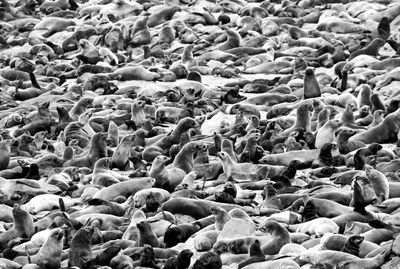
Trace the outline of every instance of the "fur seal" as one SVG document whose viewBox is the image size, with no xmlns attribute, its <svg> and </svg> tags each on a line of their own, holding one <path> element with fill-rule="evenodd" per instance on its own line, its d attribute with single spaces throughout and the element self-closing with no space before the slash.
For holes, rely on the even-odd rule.
<svg viewBox="0 0 400 269">
<path fill-rule="evenodd" d="M 212 214 L 211 207 L 214 206 L 219 206 L 227 211 L 238 208 L 242 208 L 242 207 L 235 205 L 215 202 L 211 201 L 203 200 L 197 200 L 193 199 L 176 197 L 169 200 L 164 203 L 161 208 L 166 211 L 168 211 L 174 214 L 180 213 L 181 214 L 189 215 L 196 219 L 200 219 L 208 216 Z M 249 212 L 249 213 L 253 213 L 253 210 L 248 208 L 243 207 L 243 209 Z"/>
<path fill-rule="evenodd" d="M 129 167 L 129 157 L 130 147 L 136 137 L 133 135 L 127 135 L 123 137 L 115 150 L 114 154 L 112 155 L 110 167 L 111 169 L 116 168 L 122 171 L 126 171 Z"/>
<path fill-rule="evenodd" d="M 220 255 L 211 252 L 207 252 L 203 254 L 202 254 L 199 259 L 196 260 L 193 266 L 193 269 L 207 269 L 205 268 L 214 269 L 218 269 L 222 268 L 222 262 L 220 256 Z"/>
<path fill-rule="evenodd" d="M 340 121 L 338 120 L 330 120 L 324 124 L 321 129 L 319 129 L 317 134 L 316 136 L 315 147 L 319 149 L 321 149 L 322 148 L 324 144 L 328 143 L 335 142 L 335 133 L 338 128 L 342 125 Z"/>
<path fill-rule="evenodd" d="M 397 141 L 397 134 L 400 129 L 400 126 L 397 124 L 400 113 L 400 108 L 394 112 L 388 114 L 380 124 L 372 127 L 365 131 L 355 135 L 349 138 L 349 141 L 360 141 L 369 144 L 374 142 L 378 143 L 382 143 L 393 142 Z"/>
<path fill-rule="evenodd" d="M 315 77 L 314 70 L 310 68 L 308 68 L 305 70 L 304 81 L 304 96 L 303 94 L 304 99 L 314 98 L 321 97 L 321 91 L 318 82 Z"/>
<path fill-rule="evenodd" d="M 277 222 L 272 220 L 269 220 L 260 226 L 259 230 L 265 233 L 270 233 L 272 236 L 272 240 L 270 241 L 266 244 L 262 246 L 262 250 L 265 255 L 273 255 L 278 254 L 281 248 L 285 245 L 291 242 L 290 235 L 288 231 L 282 226 Z"/>
<path fill-rule="evenodd" d="M 199 230 L 200 226 L 189 223 L 186 223 L 188 224 L 182 224 L 175 226 L 170 227 L 165 231 L 164 238 L 164 242 L 167 248 L 173 247 L 174 246 L 181 242 L 186 242 L 186 240 Z"/>
<path fill-rule="evenodd" d="M 94 259 L 94 256 L 91 249 L 90 239 L 92 232 L 93 234 L 93 229 L 87 228 L 82 228 L 77 231 L 72 239 L 69 250 L 68 255 L 68 267 L 74 266 L 78 266 L 80 268 L 87 268 L 90 266 L 90 262 Z"/>
<path fill-rule="evenodd" d="M 183 179 L 186 175 L 185 171 L 178 167 L 174 167 L 168 168 L 165 167 L 165 163 L 171 159 L 163 155 L 160 155 L 155 158 L 149 171 L 149 175 L 155 179 L 155 187 L 162 188 L 170 192 L 171 192 L 181 183 Z M 193 145 L 190 146 L 194 147 Z M 185 149 L 188 150 L 188 148 Z M 188 153 L 191 154 L 193 153 Z M 193 149 L 194 152 L 194 148 Z"/>
<path fill-rule="evenodd" d="M 97 160 L 104 157 L 107 157 L 106 142 L 106 141 L 108 134 L 106 133 L 95 133 L 90 141 L 90 145 L 89 152 L 84 156 L 79 158 L 75 158 L 71 160 L 66 161 L 63 165 L 65 167 L 69 166 L 86 167 L 93 169 L 94 166 Z"/>
<path fill-rule="evenodd" d="M 159 245 L 158 240 L 154 232 L 153 231 L 151 226 L 149 222 L 145 221 L 142 221 L 136 224 L 139 231 L 139 234 L 137 242 L 137 246 L 141 247 L 145 245 L 146 244 L 154 247 L 158 247 Z"/>
<path fill-rule="evenodd" d="M 113 184 L 118 183 L 121 181 L 113 175 L 109 169 L 110 163 L 110 158 L 107 157 L 97 160 L 94 166 L 92 177 L 92 183 L 102 186 L 107 187 Z"/>
<path fill-rule="evenodd" d="M 102 189 L 97 192 L 96 193 L 93 198 L 97 198 L 106 201 L 110 201 L 114 199 L 119 196 L 127 197 L 134 194 L 139 190 L 151 188 L 155 182 L 155 179 L 150 177 L 146 177 L 142 178 L 137 178 L 122 182 L 117 183 Z"/>
<path fill-rule="evenodd" d="M 201 144 L 197 142 L 187 142 L 189 143 L 185 144 L 176 156 L 172 165 L 173 167 L 181 169 L 186 173 L 190 173 L 192 171 L 193 167 L 193 162 L 194 154 L 198 152 L 199 150 L 203 150 L 207 148 L 206 144 Z"/>
<path fill-rule="evenodd" d="M 311 234 L 311 235 L 314 234 L 320 238 L 323 234 L 328 232 L 337 233 L 339 232 L 339 227 L 335 222 L 328 218 L 317 218 L 310 221 L 299 224 L 296 224 L 288 225 L 288 230 L 292 232 L 299 232 Z"/>
<path fill-rule="evenodd" d="M 7 169 L 8 166 L 10 161 L 10 149 L 12 141 L 10 140 L 3 140 L 5 141 L 0 141 L 0 171 L 3 170 Z"/>
<path fill-rule="evenodd" d="M 313 109 L 313 105 L 305 102 L 299 105 L 296 110 L 296 121 L 294 125 L 290 128 L 287 129 L 281 133 L 282 136 L 286 136 L 290 134 L 291 132 L 296 131 L 300 128 L 302 128 L 307 132 L 311 132 L 311 124 L 310 113 Z"/>
<path fill-rule="evenodd" d="M 364 165 L 364 166 L 367 178 L 371 183 L 374 190 L 378 199 L 379 199 L 379 202 L 383 202 L 389 198 L 389 182 L 385 175 L 377 170 L 376 170 L 371 166 L 367 164 Z"/>
<path fill-rule="evenodd" d="M 168 259 L 165 263 L 163 268 L 166 269 L 183 269 L 188 268 L 190 264 L 190 260 L 193 255 L 193 252 L 188 249 L 185 249 L 180 252 L 177 257 L 172 257 Z"/>
</svg>

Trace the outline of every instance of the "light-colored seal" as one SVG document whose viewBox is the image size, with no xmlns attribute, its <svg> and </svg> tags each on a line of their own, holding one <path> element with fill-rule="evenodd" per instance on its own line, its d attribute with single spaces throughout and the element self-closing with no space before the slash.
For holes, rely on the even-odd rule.
<svg viewBox="0 0 400 269">
<path fill-rule="evenodd" d="M 316 136 L 315 147 L 319 149 L 321 149 L 322 148 L 324 144 L 328 143 L 335 142 L 335 131 L 341 126 L 341 122 L 338 120 L 330 120 L 324 124 L 321 129 L 319 129 L 317 134 Z"/>
<path fill-rule="evenodd" d="M 107 201 L 110 201 L 119 196 L 127 197 L 134 194 L 139 190 L 151 188 L 155 182 L 155 179 L 150 177 L 145 177 L 143 178 L 136 178 L 126 181 L 114 184 L 110 186 L 100 190 L 95 194 L 93 198 L 96 198 Z"/>
</svg>

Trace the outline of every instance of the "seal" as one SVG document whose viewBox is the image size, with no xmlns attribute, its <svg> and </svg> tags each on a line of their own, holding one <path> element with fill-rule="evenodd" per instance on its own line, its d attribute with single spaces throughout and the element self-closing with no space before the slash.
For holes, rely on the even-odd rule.
<svg viewBox="0 0 400 269">
<path fill-rule="evenodd" d="M 294 224 L 288 225 L 288 230 L 292 232 L 296 232 L 307 233 L 311 235 L 315 235 L 314 234 L 318 237 L 320 237 L 325 233 L 331 232 L 332 233 L 338 233 L 339 231 L 339 227 L 335 222 L 328 218 L 324 218 L 320 217 L 300 224 Z"/>
<path fill-rule="evenodd" d="M 322 148 L 324 144 L 329 143 L 335 142 L 335 133 L 338 128 L 342 125 L 340 121 L 338 120 L 330 120 L 324 124 L 321 129 L 319 129 L 317 134 L 316 136 L 315 147 L 319 149 L 321 149 Z"/>
<path fill-rule="evenodd" d="M 195 154 L 200 150 L 206 150 L 208 145 L 196 142 L 187 142 L 189 143 L 185 144 L 176 156 L 172 165 L 173 167 L 178 168 L 183 170 L 186 174 L 191 172 L 193 170 L 194 162 L 193 157 L 194 159 L 194 154 Z"/>
<path fill-rule="evenodd" d="M 131 219 L 130 223 L 128 227 L 125 231 L 122 237 L 123 240 L 130 240 L 137 241 L 139 234 L 139 232 L 137 226 L 138 223 L 146 220 L 146 216 L 143 211 L 139 209 L 140 210 L 135 211 L 132 216 Z"/>
<path fill-rule="evenodd" d="M 134 141 L 136 136 L 132 135 L 127 135 L 123 137 L 115 150 L 114 154 L 112 155 L 110 167 L 111 169 L 116 168 L 122 171 L 124 171 L 128 170 L 130 166 L 129 163 L 130 146 Z"/>
<path fill-rule="evenodd" d="M 282 136 L 288 136 L 291 132 L 296 131 L 301 128 L 302 128 L 307 132 L 311 132 L 311 124 L 310 113 L 313 109 L 313 105 L 309 103 L 305 102 L 304 102 L 297 107 L 296 112 L 296 120 L 295 124 L 291 127 L 279 134 Z"/>
<path fill-rule="evenodd" d="M 261 248 L 260 243 L 260 241 L 256 239 L 251 245 L 248 252 L 249 252 L 250 258 L 240 263 L 238 266 L 239 269 L 245 267 L 250 264 L 255 263 L 261 262 L 265 261 L 265 255 Z"/>
<path fill-rule="evenodd" d="M 11 152 L 10 149 L 12 142 L 11 140 L 2 140 L 4 141 L 0 141 L 0 171 L 3 170 L 7 169 L 8 166 L 10 161 L 10 156 Z"/>
<path fill-rule="evenodd" d="M 372 106 L 371 112 L 373 113 L 377 110 L 381 110 L 385 112 L 386 112 L 386 108 L 381 99 L 378 93 L 373 93 L 370 98 Z"/>
<path fill-rule="evenodd" d="M 231 217 L 228 213 L 227 211 L 220 207 L 216 206 L 212 206 L 210 209 L 210 210 L 215 218 L 215 221 L 214 226 L 216 231 L 221 231 L 226 223 L 231 219 Z"/>
<path fill-rule="evenodd" d="M 175 190 L 188 189 L 193 189 L 194 185 L 194 181 L 197 177 L 197 175 L 195 171 L 191 171 L 193 172 L 188 173 L 183 179 L 181 183 L 175 188 Z"/>
<path fill-rule="evenodd" d="M 102 186 L 107 187 L 113 184 L 118 183 L 121 181 L 119 180 L 112 175 L 109 169 L 110 163 L 110 158 L 106 157 L 105 157 L 98 160 L 97 160 L 94 166 L 92 177 L 92 183 L 98 185 Z"/>
<path fill-rule="evenodd" d="M 197 251 L 207 251 L 211 250 L 214 244 L 216 243 L 219 232 L 217 231 L 206 231 L 202 232 L 198 233 L 200 234 L 194 235 L 193 241 L 194 239 L 194 246 Z"/>
<path fill-rule="evenodd" d="M 97 192 L 96 193 L 93 198 L 97 198 L 106 201 L 110 201 L 114 199 L 119 196 L 128 197 L 131 195 L 133 195 L 140 190 L 145 189 L 151 188 L 155 182 L 155 179 L 150 177 L 145 177 L 143 178 L 137 178 L 122 182 L 114 184 L 108 187 L 102 189 Z"/>
<path fill-rule="evenodd" d="M 156 73 L 148 70 L 142 66 L 138 65 L 135 66 L 128 66 L 120 68 L 119 68 L 113 72 L 113 74 L 120 75 L 122 81 L 136 80 L 153 81 L 157 80 L 160 76 Z"/>
<path fill-rule="evenodd" d="M 145 244 L 143 247 L 143 252 L 140 257 L 139 262 L 139 266 L 143 267 L 147 267 L 157 269 L 160 267 L 156 264 L 155 257 L 155 252 L 152 246 Z"/>
<path fill-rule="evenodd" d="M 366 174 L 366 175 L 372 186 L 380 203 L 388 199 L 389 197 L 389 182 L 385 175 L 379 171 L 374 169 L 373 167 L 365 163 L 364 167 Z"/>
<path fill-rule="evenodd" d="M 266 185 L 261 195 L 264 200 L 260 207 L 260 215 L 269 215 L 272 213 L 279 213 L 283 208 L 280 200 L 277 196 L 277 192 L 275 188 L 271 185 Z"/>
<path fill-rule="evenodd" d="M 106 140 L 107 144 L 107 146 L 112 147 L 112 148 L 117 147 L 117 146 L 119 142 L 119 138 L 118 127 L 115 123 L 114 121 L 110 121 L 108 125 L 108 136 Z"/>
<path fill-rule="evenodd" d="M 14 225 L 13 227 L 17 232 L 18 236 L 22 237 L 23 238 L 30 238 L 34 235 L 35 231 L 33 220 L 32 216 L 28 212 L 21 208 L 21 206 L 15 203 L 12 212 L 14 221 Z"/>
<path fill-rule="evenodd" d="M 368 126 L 368 128 L 373 127 L 378 125 L 383 121 L 385 113 L 383 110 L 377 109 L 379 110 L 375 110 L 373 114 L 373 118 L 372 122 Z"/>
<path fill-rule="evenodd" d="M 159 245 L 158 240 L 149 222 L 145 221 L 140 221 L 142 222 L 137 223 L 137 227 L 139 231 L 139 234 L 137 242 L 137 246 L 142 247 L 147 244 L 148 245 L 155 247 L 158 247 Z"/>
<path fill-rule="evenodd" d="M 310 166 L 313 168 L 324 167 L 328 166 L 329 167 L 333 165 L 333 154 L 337 152 L 338 150 L 337 144 L 333 142 L 328 142 L 323 145 L 320 151 L 320 153 L 317 160 L 313 161 L 312 165 Z"/>
<path fill-rule="evenodd" d="M 379 50 L 386 42 L 386 41 L 380 38 L 374 38 L 365 48 L 358 50 L 357 50 L 351 53 L 348 58 L 348 61 L 350 61 L 354 58 L 360 55 L 364 54 L 372 56 L 377 56 L 379 52 Z"/>
<path fill-rule="evenodd" d="M 242 208 L 237 205 L 221 203 L 211 201 L 203 200 L 197 200 L 186 198 L 174 197 L 164 203 L 161 207 L 164 211 L 168 211 L 174 214 L 183 214 L 191 216 L 196 219 L 200 219 L 208 216 L 212 214 L 211 207 L 214 206 L 219 206 L 227 211 L 238 208 Z M 243 207 L 243 211 L 244 209 L 250 213 L 254 213 L 253 209 L 248 209 Z"/>
<path fill-rule="evenodd" d="M 185 269 L 189 267 L 191 258 L 193 256 L 193 252 L 192 251 L 188 249 L 184 249 L 179 253 L 177 257 L 172 257 L 168 259 L 165 263 L 163 268 L 166 269 Z"/>
<path fill-rule="evenodd" d="M 145 103 L 146 105 L 145 101 L 141 100 L 137 100 L 133 102 L 131 106 L 131 120 L 134 121 L 137 127 L 142 127 L 146 120 L 146 116 L 144 111 Z"/>
<path fill-rule="evenodd" d="M 182 169 L 178 167 L 174 167 L 168 168 L 165 167 L 165 163 L 171 159 L 163 155 L 158 155 L 154 160 L 151 167 L 149 172 L 149 176 L 155 178 L 155 183 L 154 187 L 162 188 L 172 193 L 176 187 L 180 184 L 186 175 L 186 172 Z"/>
<path fill-rule="evenodd" d="M 89 265 L 90 267 L 90 263 L 94 258 L 91 248 L 90 243 L 90 239 L 92 231 L 88 228 L 81 228 L 74 235 L 70 244 L 70 248 L 68 254 L 68 267 L 77 266 L 80 268 L 88 268 Z"/>
<path fill-rule="evenodd" d="M 241 40 L 240 36 L 237 32 L 230 29 L 226 29 L 227 41 L 222 44 L 216 47 L 214 50 L 227 51 L 227 50 L 235 48 L 240 47 L 240 44 Z"/>
<path fill-rule="evenodd" d="M 275 61 L 273 62 L 266 62 L 252 67 L 246 68 L 242 71 L 243 73 L 248 74 L 274 74 L 282 70 L 282 69 L 286 69 L 290 67 L 292 67 L 293 63 L 286 61 Z"/>
<path fill-rule="evenodd" d="M 110 262 L 110 266 L 113 268 L 119 269 L 124 268 L 134 268 L 134 264 L 135 264 L 133 260 L 130 256 L 124 255 L 122 251 L 112 258 Z"/>
<path fill-rule="evenodd" d="M 83 167 L 87 167 L 91 169 L 93 169 L 94 166 L 97 160 L 101 159 L 99 158 L 107 157 L 106 138 L 107 140 L 108 133 L 107 133 L 101 132 L 103 133 L 98 133 L 94 134 L 90 141 L 90 145 L 89 152 L 84 156 L 79 158 L 75 158 L 67 161 L 62 165 L 65 167 L 72 166 Z"/>
<path fill-rule="evenodd" d="M 318 82 L 315 77 L 314 70 L 310 68 L 308 68 L 305 70 L 304 81 L 304 93 L 303 95 L 304 99 L 314 98 L 321 97 L 321 91 Z"/>
<path fill-rule="evenodd" d="M 148 45 L 151 41 L 151 36 L 150 31 L 147 24 L 148 22 L 149 17 L 145 16 L 146 17 L 139 17 L 136 21 L 133 29 L 130 34 L 130 42 L 128 42 L 134 46 Z"/>
<path fill-rule="evenodd" d="M 388 114 L 380 124 L 372 127 L 365 131 L 355 135 L 349 138 L 349 141 L 360 141 L 366 143 L 364 144 L 369 144 L 374 142 L 379 143 L 392 143 L 397 141 L 397 134 L 400 129 L 400 125 L 398 124 L 400 116 L 400 108 L 394 112 Z"/>
<path fill-rule="evenodd" d="M 298 98 L 294 95 L 290 94 L 268 93 L 264 93 L 262 94 L 257 94 L 257 96 L 248 98 L 245 103 L 247 103 L 255 105 L 260 105 L 271 106 L 282 103 L 287 102 L 292 102 L 297 101 Z"/>
<path fill-rule="evenodd" d="M 170 196 L 169 192 L 163 189 L 155 188 L 150 188 L 148 189 L 144 189 L 137 192 L 135 194 L 133 197 L 133 203 L 136 208 L 139 208 L 146 204 L 146 200 L 149 195 L 151 194 L 158 203 L 161 204 L 167 200 L 168 200 Z"/>
<path fill-rule="evenodd" d="M 360 89 L 357 98 L 357 103 L 359 108 L 363 107 L 365 105 L 370 106 L 368 107 L 372 108 L 372 104 L 370 99 L 371 95 L 371 89 L 369 85 L 367 84 L 363 84 L 359 86 Z"/>
<path fill-rule="evenodd" d="M 363 142 L 357 141 L 352 142 L 348 141 L 349 138 L 357 133 L 355 130 L 349 129 L 341 129 L 337 137 L 337 143 L 341 154 L 346 154 L 348 153 L 364 147 L 366 146 Z"/>
<path fill-rule="evenodd" d="M 311 164 L 314 160 L 318 158 L 320 150 L 316 149 L 312 150 L 299 150 L 282 153 L 266 155 L 260 159 L 259 163 L 264 164 L 289 166 L 291 162 L 296 160 L 300 162 L 302 164 L 311 165 Z"/>
<path fill-rule="evenodd" d="M 164 238 L 164 243 L 167 248 L 173 247 L 174 246 L 181 242 L 187 242 L 185 241 L 200 229 L 200 227 L 199 226 L 191 223 L 184 223 L 186 224 L 182 224 L 175 226 L 170 227 L 165 231 Z"/>
<path fill-rule="evenodd" d="M 360 246 L 364 239 L 362 236 L 356 235 L 352 235 L 354 236 L 350 236 L 345 243 L 345 244 L 341 250 L 343 252 L 352 254 L 355 256 L 359 257 L 360 253 Z"/>
<path fill-rule="evenodd" d="M 273 255 L 278 254 L 281 248 L 285 245 L 289 243 L 291 243 L 290 235 L 287 229 L 286 229 L 281 225 L 277 222 L 272 220 L 268 220 L 260 226 L 259 230 L 265 233 L 270 233 L 272 236 L 272 240 L 270 241 L 266 244 L 262 246 L 262 250 L 265 255 Z"/>
<path fill-rule="evenodd" d="M 234 149 L 233 142 L 231 140 L 227 139 L 223 139 L 221 142 L 221 146 L 220 144 L 221 151 L 226 152 L 231 158 L 234 162 L 238 162 L 238 158 Z"/>
<path fill-rule="evenodd" d="M 61 258 L 63 247 L 63 241 L 64 233 L 61 228 L 53 228 L 50 232 L 46 240 L 42 246 L 37 254 L 30 257 L 30 262 L 27 257 L 23 257 L 21 256 L 16 258 L 15 261 L 23 265 L 30 263 L 33 263 L 37 265 L 41 268 L 45 267 L 52 268 L 57 268 L 61 266 Z"/>
</svg>

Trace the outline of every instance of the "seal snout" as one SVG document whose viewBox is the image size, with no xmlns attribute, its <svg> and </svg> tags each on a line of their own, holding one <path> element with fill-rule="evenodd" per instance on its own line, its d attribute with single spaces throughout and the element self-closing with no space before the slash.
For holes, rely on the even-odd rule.
<svg viewBox="0 0 400 269">
<path fill-rule="evenodd" d="M 57 240 L 61 240 L 63 238 L 64 234 L 63 230 L 60 228 L 55 228 L 51 231 L 53 231 L 53 235 Z"/>
</svg>

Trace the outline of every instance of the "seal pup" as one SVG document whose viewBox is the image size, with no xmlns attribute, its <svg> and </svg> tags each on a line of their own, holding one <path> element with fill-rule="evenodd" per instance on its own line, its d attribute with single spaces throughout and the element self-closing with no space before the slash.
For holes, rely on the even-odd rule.
<svg viewBox="0 0 400 269">
<path fill-rule="evenodd" d="M 168 259 L 165 263 L 163 268 L 166 269 L 185 269 L 189 267 L 191 258 L 193 256 L 193 252 L 192 251 L 188 249 L 184 249 L 179 253 L 177 257 L 172 257 Z"/>
<path fill-rule="evenodd" d="M 335 134 L 336 130 L 343 124 L 338 120 L 330 120 L 324 124 L 320 130 L 319 128 L 317 135 L 316 134 L 315 147 L 319 149 L 321 149 L 322 148 L 324 144 L 328 143 L 335 142 Z"/>
</svg>

